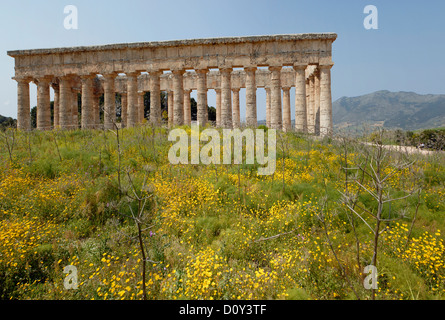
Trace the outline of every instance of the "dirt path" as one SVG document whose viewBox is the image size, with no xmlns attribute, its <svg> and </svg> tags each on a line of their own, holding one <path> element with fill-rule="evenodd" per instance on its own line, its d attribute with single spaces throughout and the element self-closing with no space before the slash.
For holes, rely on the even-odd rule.
<svg viewBox="0 0 445 320">
<path fill-rule="evenodd" d="M 385 148 L 392 151 L 402 152 L 412 154 L 416 154 L 414 153 L 421 154 L 430 155 L 440 153 L 440 154 L 444 154 L 444 152 L 442 151 L 436 151 L 420 149 L 410 146 L 404 146 L 388 145 L 384 145 Z M 365 144 L 374 146 L 378 146 L 376 144 L 365 142 Z"/>
</svg>

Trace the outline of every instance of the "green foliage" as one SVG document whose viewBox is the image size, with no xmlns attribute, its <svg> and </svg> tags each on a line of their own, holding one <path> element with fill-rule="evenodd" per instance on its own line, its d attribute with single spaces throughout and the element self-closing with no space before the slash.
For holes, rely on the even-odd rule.
<svg viewBox="0 0 445 320">
<path fill-rule="evenodd" d="M 284 134 L 285 147 L 278 155 L 276 171 L 272 176 L 257 176 L 258 165 L 170 165 L 167 157 L 169 145 L 167 129 L 144 126 L 120 130 L 120 149 L 114 132 L 95 130 L 18 133 L 11 163 L 7 149 L 0 149 L 0 161 L 4 168 L 0 176 L 0 299 L 141 299 L 141 258 L 134 215 L 141 204 L 131 198 L 136 190 L 152 196 L 145 207 L 143 241 L 147 248 L 147 286 L 150 299 L 337 299 L 356 299 L 345 279 L 344 269 L 361 298 L 368 299 L 371 293 L 363 288 L 363 268 L 372 258 L 372 235 L 367 225 L 355 215 L 351 225 L 351 212 L 343 205 L 341 192 L 345 192 L 343 147 L 331 140 L 290 133 Z M 416 197 L 383 205 L 384 218 L 393 219 L 384 223 L 379 254 L 379 299 L 444 299 L 442 266 L 435 268 L 443 261 L 442 232 L 445 228 L 442 214 L 445 210 L 443 186 L 445 178 L 445 161 L 439 156 L 418 160 L 407 170 L 389 179 L 384 191 L 390 196 L 403 197 L 413 180 L 422 189 L 418 211 Z M 364 208 L 373 214 L 377 209 L 375 199 L 355 183 L 355 172 L 348 172 L 350 192 L 357 192 L 357 210 L 364 214 Z M 63 290 L 63 266 L 76 265 L 82 278 L 79 291 Z M 352 140 L 347 147 L 349 167 L 364 159 Z M 416 215 L 409 241 L 414 244 L 429 239 L 427 245 L 405 247 L 411 220 Z M 389 172 L 401 158 L 390 154 L 383 168 Z M 360 269 L 358 269 L 354 229 L 360 241 Z M 323 213 L 329 236 L 327 240 L 320 217 Z M 362 184 L 372 189 L 372 181 L 366 175 Z M 439 274 L 435 277 L 424 271 L 432 268 Z M 371 216 L 366 223 L 375 224 Z"/>
</svg>

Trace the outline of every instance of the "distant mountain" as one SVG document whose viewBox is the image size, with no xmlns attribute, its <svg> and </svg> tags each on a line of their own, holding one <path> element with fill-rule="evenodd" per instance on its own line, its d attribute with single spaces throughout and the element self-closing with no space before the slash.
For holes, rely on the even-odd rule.
<svg viewBox="0 0 445 320">
<path fill-rule="evenodd" d="M 411 92 L 401 92 L 379 91 L 369 94 L 356 97 L 342 97 L 333 103 L 333 120 L 335 129 L 351 128 L 363 126 L 365 123 L 372 126 L 381 126 L 387 128 L 398 128 L 406 130 L 415 130 L 441 127 L 445 127 L 445 95 L 422 95 Z"/>
</svg>

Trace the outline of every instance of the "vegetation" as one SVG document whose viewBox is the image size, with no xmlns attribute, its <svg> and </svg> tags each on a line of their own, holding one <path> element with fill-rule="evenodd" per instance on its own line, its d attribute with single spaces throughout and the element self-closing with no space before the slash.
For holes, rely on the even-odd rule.
<svg viewBox="0 0 445 320">
<path fill-rule="evenodd" d="M 39 132 L 17 132 L 11 128 L 3 132 L 0 160 L 3 169 L 0 174 L 0 299 L 364 299 L 441 299 L 445 297 L 444 241 L 445 219 L 445 157 L 440 153 L 430 156 L 389 152 L 378 143 L 382 137 L 377 135 L 373 141 L 378 146 L 366 145 L 351 138 L 319 139 L 294 133 L 278 134 L 276 172 L 270 176 L 257 176 L 258 165 L 171 165 L 167 157 L 170 146 L 167 129 L 145 126 L 105 131 L 96 130 Z M 70 264 L 78 269 L 78 290 L 65 290 L 63 269 Z M 365 266 L 375 264 L 378 271 L 378 289 L 365 290 Z"/>
<path fill-rule="evenodd" d="M 15 127 L 16 125 L 16 120 L 12 118 L 8 117 L 5 117 L 0 115 L 0 129 L 5 128 L 11 127 Z"/>
<path fill-rule="evenodd" d="M 394 128 L 399 128 L 403 130 L 417 130 L 440 127 L 445 125 L 445 95 L 436 95 L 432 94 L 422 95 L 411 92 L 392 92 L 384 90 L 356 97 L 343 97 L 337 100 L 333 104 L 333 118 L 335 126 L 339 129 L 345 129 L 347 128 L 351 131 L 358 130 L 363 128 L 362 124 L 365 122 L 372 126 L 383 127 L 387 129 Z"/>
<path fill-rule="evenodd" d="M 389 144 L 403 146 L 410 146 L 418 148 L 421 146 L 425 149 L 436 150 L 445 150 L 445 128 L 438 128 L 436 129 L 431 129 L 414 131 L 392 130 L 386 130 L 382 132 L 382 142 L 385 144 Z M 371 139 L 376 137 L 377 132 L 372 132 L 369 136 Z"/>
</svg>

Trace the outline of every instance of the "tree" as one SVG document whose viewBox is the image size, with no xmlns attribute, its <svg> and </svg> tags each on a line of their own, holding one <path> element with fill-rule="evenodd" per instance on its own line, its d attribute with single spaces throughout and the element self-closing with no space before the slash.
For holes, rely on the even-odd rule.
<svg viewBox="0 0 445 320">
<path fill-rule="evenodd" d="M 211 121 L 216 121 L 216 108 L 211 106 L 209 107 L 208 108 L 208 120 Z"/>
<path fill-rule="evenodd" d="M 17 123 L 18 122 L 14 119 L 13 118 L 0 116 L 0 128 L 2 129 L 7 128 L 16 127 Z"/>
<path fill-rule="evenodd" d="M 36 128 L 37 126 L 37 108 L 35 105 L 31 110 L 31 128 Z"/>
</svg>

